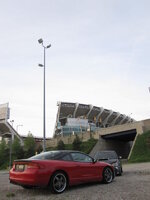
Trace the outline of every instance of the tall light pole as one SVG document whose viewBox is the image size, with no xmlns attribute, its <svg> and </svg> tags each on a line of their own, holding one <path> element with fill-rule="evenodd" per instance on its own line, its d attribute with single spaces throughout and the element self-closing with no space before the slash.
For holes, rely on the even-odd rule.
<svg viewBox="0 0 150 200">
<path fill-rule="evenodd" d="M 43 67 L 44 70 L 42 71 L 44 72 L 43 75 L 43 150 L 45 153 L 46 147 L 45 137 L 46 135 L 46 123 L 45 118 L 46 118 L 45 114 L 46 116 L 45 107 L 45 61 L 46 57 L 45 59 L 46 49 L 47 49 L 51 47 L 51 44 L 50 44 L 46 46 L 44 46 L 42 37 L 41 39 L 38 40 L 39 44 L 41 44 L 44 49 L 44 64 L 39 64 L 40 67 Z"/>
<path fill-rule="evenodd" d="M 24 125 L 20 124 L 16 126 L 16 130 L 18 134 L 18 127 L 20 127 Z"/>
<path fill-rule="evenodd" d="M 14 134 L 12 132 L 10 139 L 10 146 L 9 159 L 9 169 L 11 169 L 12 157 L 12 145 L 14 138 Z M 13 126 L 14 120 L 11 120 L 10 122 L 13 128 Z"/>
</svg>

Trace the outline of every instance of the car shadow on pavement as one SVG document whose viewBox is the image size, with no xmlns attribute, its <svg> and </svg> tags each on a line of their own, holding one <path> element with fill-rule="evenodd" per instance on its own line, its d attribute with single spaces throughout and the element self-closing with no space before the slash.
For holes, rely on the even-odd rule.
<svg viewBox="0 0 150 200">
<path fill-rule="evenodd" d="M 33 196 L 35 197 L 36 196 L 42 195 L 43 196 L 56 195 L 52 193 L 51 193 L 50 189 L 46 188 L 38 188 L 26 189 L 20 188 L 20 190 L 17 190 L 17 196 L 23 194 L 23 196 L 30 195 L 30 197 Z M 103 185 L 107 185 L 101 182 L 93 182 L 91 183 L 84 183 L 79 185 L 69 186 L 65 192 L 63 193 L 69 193 L 69 191 L 71 192 L 77 190 L 81 190 L 81 189 L 83 190 L 89 188 L 91 189 L 96 186 L 100 186 L 103 187 Z M 115 183 L 115 179 L 112 183 L 109 184 L 111 184 Z"/>
</svg>

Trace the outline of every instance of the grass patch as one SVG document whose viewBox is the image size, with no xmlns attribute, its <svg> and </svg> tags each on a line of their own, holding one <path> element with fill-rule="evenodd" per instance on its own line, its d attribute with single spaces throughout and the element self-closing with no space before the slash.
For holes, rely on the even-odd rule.
<svg viewBox="0 0 150 200">
<path fill-rule="evenodd" d="M 143 135 L 138 135 L 136 141 L 131 155 L 129 161 L 129 163 L 146 162 L 150 162 L 150 131 L 148 131 L 142 134 Z"/>
<path fill-rule="evenodd" d="M 46 151 L 52 151 L 57 150 L 57 147 L 48 147 L 47 146 Z"/>
<path fill-rule="evenodd" d="M 99 140 L 92 138 L 88 140 L 89 141 L 83 142 L 81 143 L 80 147 L 80 151 L 85 152 L 83 153 L 89 154 L 97 142 Z M 65 144 L 65 150 L 73 150 L 73 145 L 71 144 Z M 53 150 L 57 150 L 57 147 L 54 148 L 50 147 L 49 147 L 45 150 L 49 151 Z M 78 150 L 77 148 L 76 150 Z"/>
<path fill-rule="evenodd" d="M 89 154 L 97 142 L 99 140 L 92 138 L 90 139 L 89 140 L 85 142 L 81 142 L 80 149 L 80 151 L 85 153 L 88 154 Z M 68 150 L 73 150 L 73 145 L 71 144 L 67 144 L 66 146 L 65 144 L 65 149 Z M 76 150 L 78 150 L 77 148 Z"/>
<path fill-rule="evenodd" d="M 65 144 L 65 150 L 72 150 L 73 149 L 72 144 Z"/>
<path fill-rule="evenodd" d="M 89 154 L 93 148 L 96 144 L 98 140 L 93 138 L 89 139 L 88 141 L 84 142 L 82 142 L 81 147 L 81 151 L 87 154 Z"/>
</svg>

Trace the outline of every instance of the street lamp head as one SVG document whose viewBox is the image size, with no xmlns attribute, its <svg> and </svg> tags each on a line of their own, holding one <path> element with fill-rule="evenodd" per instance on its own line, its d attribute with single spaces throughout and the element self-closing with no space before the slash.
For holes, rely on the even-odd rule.
<svg viewBox="0 0 150 200">
<path fill-rule="evenodd" d="M 18 124 L 17 127 L 22 126 L 24 126 L 22 124 Z"/>
<path fill-rule="evenodd" d="M 45 48 L 50 48 L 51 46 L 51 44 L 50 44 Z"/>
<path fill-rule="evenodd" d="M 41 38 L 38 40 L 39 44 L 42 44 L 43 43 L 43 39 Z"/>
<path fill-rule="evenodd" d="M 43 65 L 42 64 L 38 64 L 39 67 L 43 67 Z"/>
</svg>

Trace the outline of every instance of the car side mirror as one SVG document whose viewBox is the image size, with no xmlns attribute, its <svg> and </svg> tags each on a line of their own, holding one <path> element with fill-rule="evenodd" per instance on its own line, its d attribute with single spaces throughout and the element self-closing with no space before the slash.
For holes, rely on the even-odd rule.
<svg viewBox="0 0 150 200">
<path fill-rule="evenodd" d="M 93 159 L 93 163 L 96 163 L 98 161 L 95 159 Z"/>
</svg>

